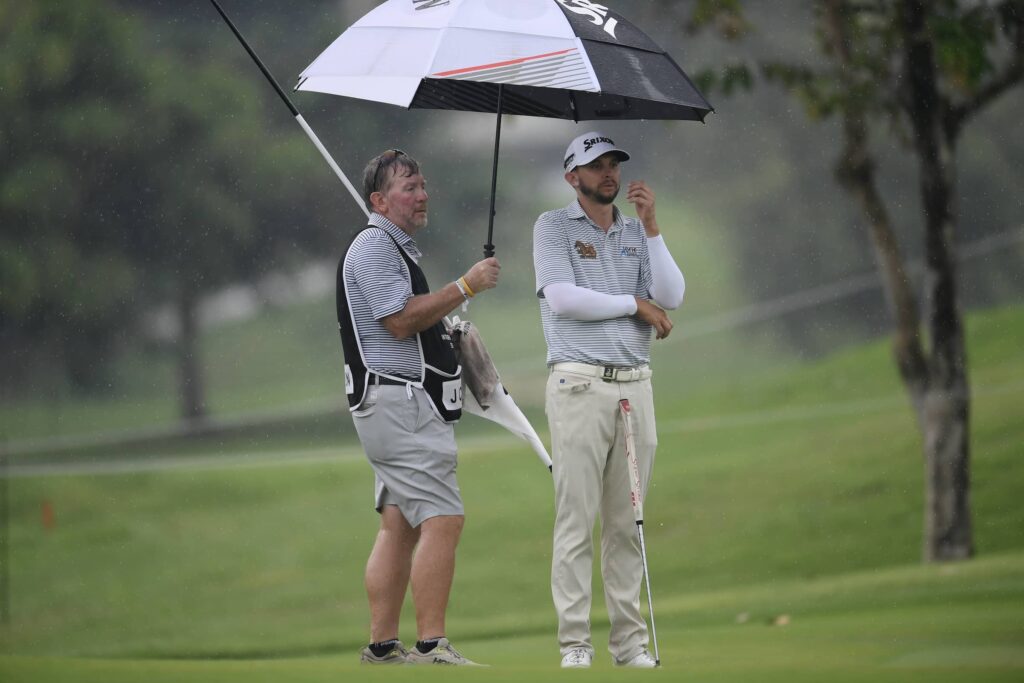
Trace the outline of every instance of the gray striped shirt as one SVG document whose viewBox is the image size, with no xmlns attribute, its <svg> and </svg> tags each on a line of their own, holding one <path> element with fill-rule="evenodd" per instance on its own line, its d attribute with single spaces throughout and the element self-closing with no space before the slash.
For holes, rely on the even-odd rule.
<svg viewBox="0 0 1024 683">
<path fill-rule="evenodd" d="M 369 224 L 378 228 L 365 230 L 355 238 L 345 258 L 343 273 L 350 312 L 358 342 L 366 367 L 375 372 L 419 380 L 423 371 L 417 335 L 401 340 L 396 339 L 380 321 L 387 316 L 401 311 L 413 295 L 409 272 L 390 235 L 417 264 L 421 254 L 413 238 L 389 220 L 376 213 L 371 213 Z"/>
<path fill-rule="evenodd" d="M 624 216 L 615 208 L 613 225 L 606 233 L 588 218 L 577 200 L 567 207 L 542 214 L 535 223 L 533 244 L 537 294 L 540 301 L 542 324 L 548 349 L 547 363 L 572 362 L 619 366 L 634 366 L 649 363 L 652 326 L 634 317 L 622 317 L 593 321 L 579 321 L 553 312 L 544 296 L 544 288 L 552 283 L 565 282 L 610 295 L 629 295 L 647 299 L 652 282 L 651 268 L 645 231 L 639 219 Z"/>
</svg>

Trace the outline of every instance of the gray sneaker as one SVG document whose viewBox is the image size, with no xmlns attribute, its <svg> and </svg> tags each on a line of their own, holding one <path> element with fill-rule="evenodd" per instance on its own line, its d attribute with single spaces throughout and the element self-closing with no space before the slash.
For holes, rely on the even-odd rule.
<svg viewBox="0 0 1024 683">
<path fill-rule="evenodd" d="M 408 652 L 407 661 L 411 664 L 431 664 L 473 666 L 485 666 L 467 659 L 452 646 L 447 638 L 441 638 L 436 647 L 426 653 L 422 653 L 415 647 Z"/>
<path fill-rule="evenodd" d="M 389 652 L 379 657 L 373 654 L 369 646 L 365 647 L 361 653 L 360 660 L 361 664 L 402 665 L 408 664 L 409 651 L 405 649 L 400 640 Z"/>
</svg>

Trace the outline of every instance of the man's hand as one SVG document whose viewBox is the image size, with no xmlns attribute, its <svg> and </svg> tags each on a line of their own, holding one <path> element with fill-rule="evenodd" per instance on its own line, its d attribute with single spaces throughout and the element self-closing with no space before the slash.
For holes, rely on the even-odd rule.
<svg viewBox="0 0 1024 683">
<path fill-rule="evenodd" d="M 464 276 L 465 279 L 474 295 L 496 286 L 501 266 L 495 257 L 490 257 L 476 263 Z"/>
<path fill-rule="evenodd" d="M 634 204 L 638 217 L 644 225 L 646 236 L 650 238 L 660 234 L 655 215 L 655 196 L 653 191 L 648 187 L 644 181 L 630 181 L 627 192 L 627 201 Z"/>
<path fill-rule="evenodd" d="M 648 301 L 637 297 L 637 311 L 634 316 L 649 323 L 655 328 L 656 334 L 656 339 L 666 339 L 674 326 L 664 310 Z"/>
<path fill-rule="evenodd" d="M 463 303 L 462 293 L 453 281 L 438 291 L 411 297 L 401 311 L 382 318 L 381 322 L 395 338 L 401 340 L 412 336 L 432 326 L 442 318 Z M 496 287 L 500 266 L 496 258 L 491 257 L 478 262 L 463 276 L 474 294 Z"/>
</svg>

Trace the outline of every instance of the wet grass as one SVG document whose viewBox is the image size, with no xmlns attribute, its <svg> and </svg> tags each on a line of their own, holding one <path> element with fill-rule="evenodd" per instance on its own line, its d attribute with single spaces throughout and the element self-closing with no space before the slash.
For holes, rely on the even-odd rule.
<svg viewBox="0 0 1024 683">
<path fill-rule="evenodd" d="M 972 495 L 978 559 L 954 565 L 919 565 L 922 495 L 920 443 L 883 342 L 845 351 L 822 361 L 763 371 L 740 383 L 690 392 L 664 361 L 657 378 L 661 439 L 655 481 L 647 502 L 647 534 L 662 657 L 666 676 L 696 680 L 1017 681 L 1024 673 L 1024 529 L 1021 398 L 1024 387 L 1024 351 L 1006 338 L 1023 338 L 1024 312 L 1008 309 L 971 317 L 970 336 L 974 374 Z M 358 669 L 355 655 L 368 629 L 361 571 L 375 532 L 376 517 L 370 508 L 372 478 L 354 444 L 341 438 L 333 451 L 307 461 L 288 456 L 155 472 L 17 478 L 11 481 L 11 623 L 0 628 L 0 679 L 7 681 L 221 681 L 373 679 L 385 675 Z M 469 655 L 496 665 L 486 672 L 446 672 L 470 680 L 548 680 L 558 673 L 548 584 L 551 513 L 550 476 L 526 447 L 481 427 L 463 440 L 460 477 L 468 513 L 449 618 L 450 634 Z M 596 681 L 631 677 L 611 668 L 602 644 L 607 634 L 599 578 L 595 576 Z M 418 671 L 385 674 L 429 680 L 442 674 Z M 412 639 L 412 615 L 406 611 L 402 636 Z"/>
</svg>

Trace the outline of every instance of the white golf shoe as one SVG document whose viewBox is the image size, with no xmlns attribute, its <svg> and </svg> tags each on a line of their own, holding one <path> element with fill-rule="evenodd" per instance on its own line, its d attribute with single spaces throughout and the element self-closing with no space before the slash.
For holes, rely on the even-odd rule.
<svg viewBox="0 0 1024 683">
<path fill-rule="evenodd" d="M 561 664 L 561 668 L 589 668 L 592 662 L 593 654 L 588 648 L 582 647 L 577 647 L 570 650 L 562 657 Z"/>
<path fill-rule="evenodd" d="M 658 664 L 652 655 L 647 650 L 643 650 L 638 654 L 628 660 L 621 662 L 616 662 L 617 666 L 636 668 L 656 668 Z"/>
</svg>

